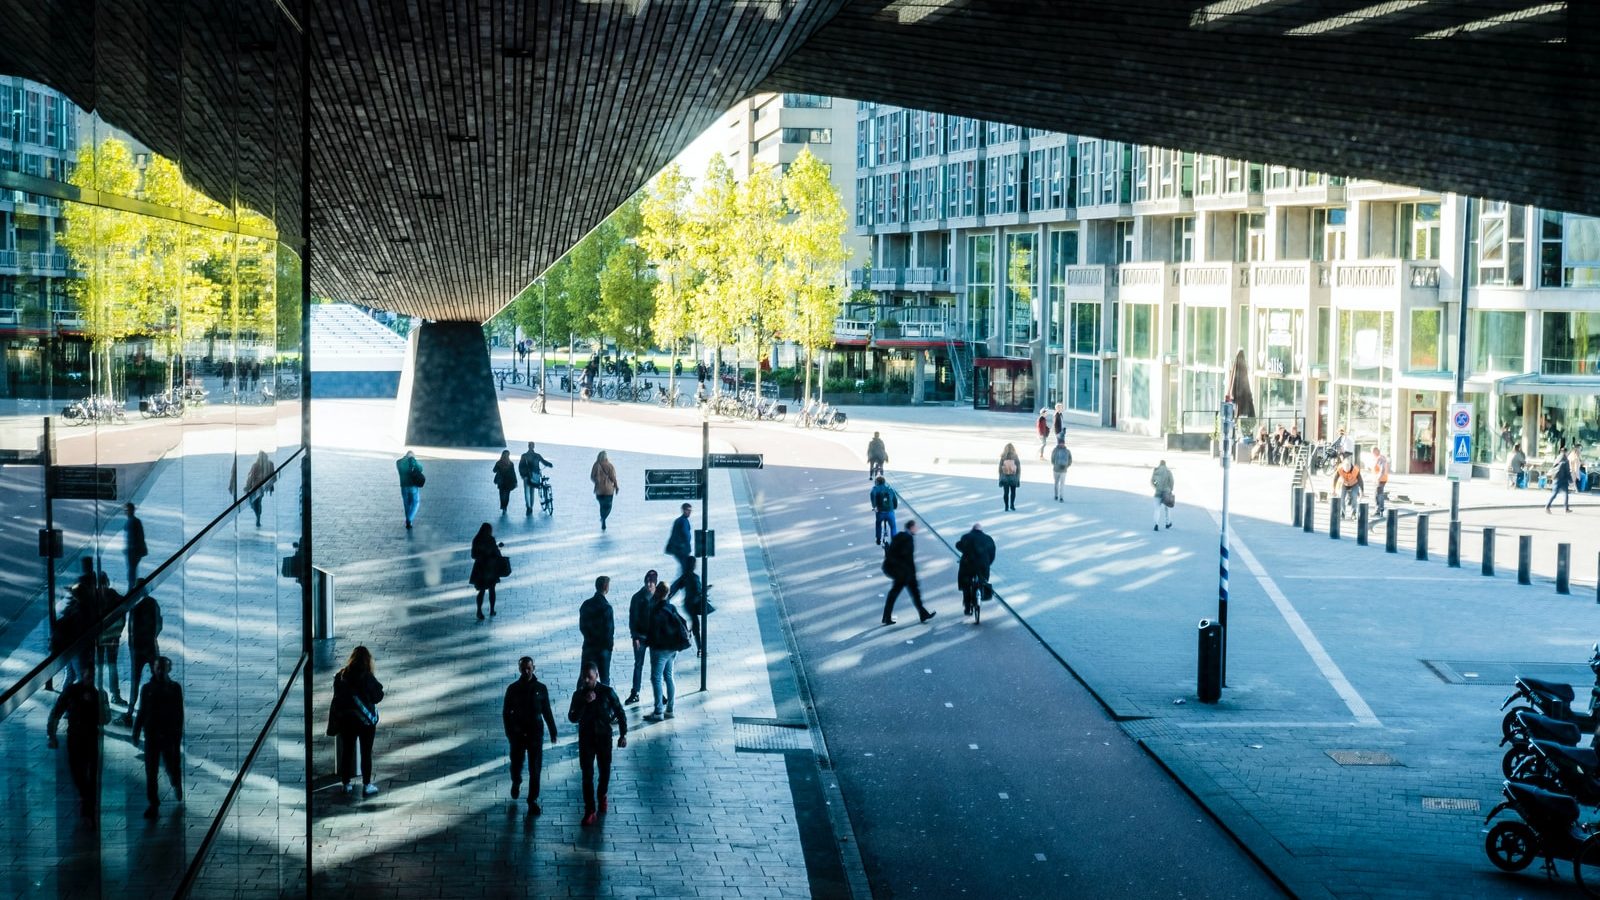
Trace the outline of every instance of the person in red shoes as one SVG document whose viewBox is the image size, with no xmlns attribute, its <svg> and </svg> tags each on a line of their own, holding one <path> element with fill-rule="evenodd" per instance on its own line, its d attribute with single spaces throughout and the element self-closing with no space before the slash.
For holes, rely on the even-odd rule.
<svg viewBox="0 0 1600 900">
<path fill-rule="evenodd" d="M 587 826 L 595 824 L 597 815 L 606 814 L 611 765 L 612 721 L 616 722 L 620 730 L 616 743 L 617 748 L 626 748 L 627 719 L 625 711 L 614 690 L 601 682 L 598 665 L 591 660 L 585 665 L 581 680 L 569 706 L 568 719 L 577 726 L 585 812 L 581 824 Z M 595 781 L 595 770 L 597 762 L 599 768 L 597 792 Z"/>
</svg>

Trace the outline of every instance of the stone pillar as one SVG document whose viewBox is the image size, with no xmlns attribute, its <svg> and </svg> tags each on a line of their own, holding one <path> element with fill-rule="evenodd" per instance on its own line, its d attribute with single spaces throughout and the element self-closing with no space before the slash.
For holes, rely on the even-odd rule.
<svg viewBox="0 0 1600 900">
<path fill-rule="evenodd" d="M 407 445 L 504 449 L 505 440 L 498 407 L 498 397 L 491 369 L 487 343 L 479 322 L 434 322 L 427 322 L 412 331 L 398 398 L 402 438 Z"/>
<path fill-rule="evenodd" d="M 914 350 L 911 401 L 913 405 L 922 405 L 925 401 L 925 388 L 926 366 L 928 354 L 925 349 Z"/>
</svg>

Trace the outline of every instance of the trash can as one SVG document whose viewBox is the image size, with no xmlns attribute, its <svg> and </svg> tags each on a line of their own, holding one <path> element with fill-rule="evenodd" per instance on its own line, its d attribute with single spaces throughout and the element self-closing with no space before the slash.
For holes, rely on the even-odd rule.
<svg viewBox="0 0 1600 900">
<path fill-rule="evenodd" d="M 1221 625 L 1202 618 L 1198 627 L 1198 698 L 1200 702 L 1209 704 L 1219 702 L 1221 688 L 1221 653 L 1222 629 Z"/>
<path fill-rule="evenodd" d="M 322 640 L 334 637 L 334 579 L 332 573 L 317 566 L 312 566 L 312 591 L 313 639 Z"/>
</svg>

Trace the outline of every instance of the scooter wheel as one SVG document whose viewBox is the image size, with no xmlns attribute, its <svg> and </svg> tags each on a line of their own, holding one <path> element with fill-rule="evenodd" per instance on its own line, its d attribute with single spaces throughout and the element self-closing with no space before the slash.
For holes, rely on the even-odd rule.
<svg viewBox="0 0 1600 900">
<path fill-rule="evenodd" d="M 1513 742 L 1525 744 L 1529 741 L 1523 727 L 1516 717 L 1521 713 L 1536 713 L 1531 707 L 1518 705 L 1508 710 L 1502 718 L 1502 734 Z"/>
<path fill-rule="evenodd" d="M 1513 745 L 1506 752 L 1502 760 L 1502 774 L 1508 780 L 1524 780 L 1533 773 L 1540 770 L 1540 760 L 1537 754 L 1525 745 Z"/>
<path fill-rule="evenodd" d="M 1591 835 L 1578 848 L 1573 860 L 1575 880 L 1589 898 L 1600 898 L 1600 836 Z"/>
<path fill-rule="evenodd" d="M 1503 821 L 1496 824 L 1490 831 L 1485 840 L 1485 851 L 1492 863 L 1499 869 L 1510 872 L 1520 871 L 1530 865 L 1537 855 L 1538 839 L 1530 827 L 1521 821 Z"/>
</svg>

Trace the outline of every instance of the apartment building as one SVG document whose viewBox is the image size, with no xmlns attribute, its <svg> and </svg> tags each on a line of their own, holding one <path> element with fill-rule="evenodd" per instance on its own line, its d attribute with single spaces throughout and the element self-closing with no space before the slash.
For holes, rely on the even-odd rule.
<svg viewBox="0 0 1600 900">
<path fill-rule="evenodd" d="M 850 274 L 874 299 L 847 309 L 835 327 L 841 350 L 860 352 L 862 366 L 894 366 L 909 332 L 918 339 L 909 350 L 926 398 L 950 396 L 984 407 L 1023 410 L 1062 403 L 1073 421 L 1150 434 L 1210 435 L 1235 352 L 1245 352 L 1260 415 L 1253 426 L 1289 425 L 1317 438 L 1348 428 L 1358 441 L 1390 449 L 1401 471 L 1442 472 L 1439 445 L 1453 388 L 1463 282 L 1467 307 L 1467 397 L 1476 406 L 1476 461 L 1489 466 L 1519 443 L 1531 457 L 1546 457 L 1561 440 L 1600 443 L 1600 219 L 1488 200 L 1476 203 L 1468 224 L 1463 197 L 1210 155 L 1112 142 L 862 102 L 857 107 L 855 228 L 871 242 L 871 262 Z M 951 388 L 933 389 L 947 372 Z"/>
<path fill-rule="evenodd" d="M 57 329 L 76 330 L 82 326 L 77 306 L 66 290 L 70 261 L 54 240 L 61 226 L 62 200 L 25 191 L 0 189 L 0 340 L 5 342 L 0 364 L 23 353 L 17 335 L 25 333 L 35 336 Z M 67 179 L 78 159 L 80 110 L 56 90 L 22 78 L 0 77 L 0 172 L 58 182 Z"/>
</svg>

